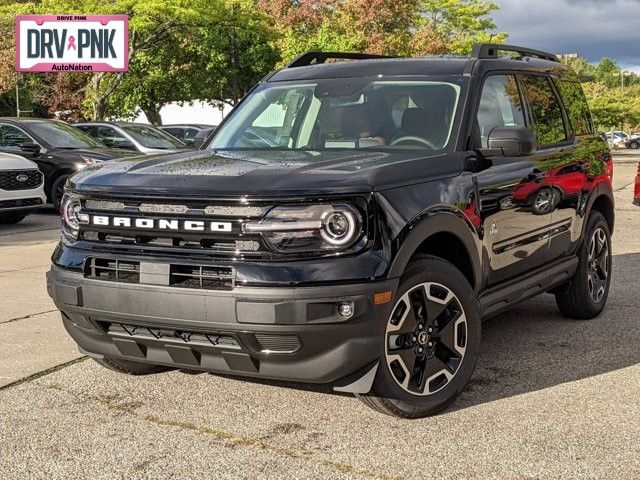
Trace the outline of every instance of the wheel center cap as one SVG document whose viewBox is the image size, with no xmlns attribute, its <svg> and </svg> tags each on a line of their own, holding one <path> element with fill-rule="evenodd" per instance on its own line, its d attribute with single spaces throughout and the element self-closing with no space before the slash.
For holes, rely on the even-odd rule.
<svg viewBox="0 0 640 480">
<path fill-rule="evenodd" d="M 425 345 L 429 342 L 428 341 L 429 336 L 428 336 L 427 332 L 421 332 L 418 336 L 417 340 L 420 345 Z"/>
</svg>

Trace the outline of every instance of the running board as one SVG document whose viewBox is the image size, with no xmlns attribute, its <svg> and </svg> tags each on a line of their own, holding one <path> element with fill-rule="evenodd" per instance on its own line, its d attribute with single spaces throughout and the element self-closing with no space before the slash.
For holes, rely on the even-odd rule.
<svg viewBox="0 0 640 480">
<path fill-rule="evenodd" d="M 569 281 L 573 276 L 578 266 L 579 261 L 577 255 L 540 267 L 537 271 L 518 279 L 505 282 L 490 289 L 483 293 L 479 298 L 483 320 L 492 317 L 509 309 L 514 305 Z"/>
</svg>

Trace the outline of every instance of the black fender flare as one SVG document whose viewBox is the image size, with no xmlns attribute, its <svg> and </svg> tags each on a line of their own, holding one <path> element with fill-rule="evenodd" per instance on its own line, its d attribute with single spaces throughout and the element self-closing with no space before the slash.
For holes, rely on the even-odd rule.
<svg viewBox="0 0 640 480">
<path fill-rule="evenodd" d="M 475 229 L 460 211 L 442 210 L 423 213 L 407 225 L 398 236 L 396 241 L 400 246 L 391 263 L 389 278 L 397 278 L 402 275 L 414 253 L 425 240 L 434 235 L 440 233 L 452 234 L 459 239 L 464 246 L 471 261 L 475 290 L 476 292 L 480 291 L 483 283 L 482 276 L 482 268 L 480 260 L 481 245 Z"/>
<path fill-rule="evenodd" d="M 607 181 L 601 181 L 593 188 L 586 202 L 585 201 L 584 216 L 585 220 L 589 217 L 595 203 L 598 199 L 603 196 L 607 198 L 612 207 L 611 216 L 612 214 L 610 229 L 612 234 L 613 234 L 615 223 L 615 202 L 611 183 Z M 586 220 L 583 223 L 581 237 L 584 236 L 586 229 Z"/>
</svg>

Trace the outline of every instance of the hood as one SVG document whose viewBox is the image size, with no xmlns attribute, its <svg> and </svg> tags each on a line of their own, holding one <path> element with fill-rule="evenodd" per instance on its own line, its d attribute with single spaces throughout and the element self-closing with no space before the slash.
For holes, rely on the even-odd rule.
<svg viewBox="0 0 640 480">
<path fill-rule="evenodd" d="M 89 158 L 97 160 L 111 160 L 139 155 L 139 152 L 133 152 L 121 149 L 101 148 L 73 149 L 61 149 L 51 148 L 47 150 L 47 155 L 59 155 L 69 159 L 76 159 L 80 160 L 84 158 Z"/>
<path fill-rule="evenodd" d="M 0 171 L 14 170 L 33 169 L 38 169 L 37 164 L 21 156 L 7 153 L 0 153 Z"/>
<path fill-rule="evenodd" d="M 414 183 L 421 177 L 427 178 L 431 174 L 429 166 L 441 162 L 429 162 L 423 151 L 418 152 L 328 151 L 290 151 L 274 150 L 222 152 L 203 150 L 161 155 L 137 156 L 86 168 L 72 178 L 71 187 L 80 192 L 142 193 L 146 194 L 207 196 L 228 195 L 272 196 L 323 193 L 363 193 L 409 182 Z"/>
</svg>

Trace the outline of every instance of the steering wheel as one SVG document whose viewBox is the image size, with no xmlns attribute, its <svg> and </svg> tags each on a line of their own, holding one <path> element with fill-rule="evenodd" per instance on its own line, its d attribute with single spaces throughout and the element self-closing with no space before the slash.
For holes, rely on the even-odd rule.
<svg viewBox="0 0 640 480">
<path fill-rule="evenodd" d="M 428 140 L 424 138 L 418 136 L 406 135 L 407 136 L 402 136 L 392 141 L 389 145 L 396 145 L 409 142 L 415 142 L 426 145 L 428 147 L 433 150 L 439 149 L 432 143 Z"/>
</svg>

